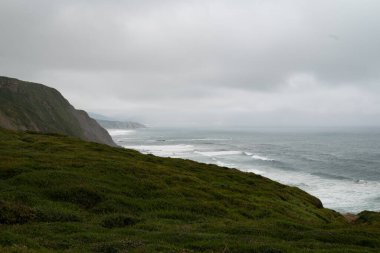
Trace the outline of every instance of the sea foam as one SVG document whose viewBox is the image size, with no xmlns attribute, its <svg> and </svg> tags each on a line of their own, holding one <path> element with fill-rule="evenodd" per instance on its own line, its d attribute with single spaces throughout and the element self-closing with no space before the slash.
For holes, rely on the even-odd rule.
<svg viewBox="0 0 380 253">
<path fill-rule="evenodd" d="M 194 150 L 194 146 L 190 145 L 179 144 L 177 145 L 125 145 L 122 147 L 136 150 L 146 154 L 153 154 L 158 156 L 169 157 L 175 157 L 183 155 L 186 153 L 193 152 Z"/>
</svg>

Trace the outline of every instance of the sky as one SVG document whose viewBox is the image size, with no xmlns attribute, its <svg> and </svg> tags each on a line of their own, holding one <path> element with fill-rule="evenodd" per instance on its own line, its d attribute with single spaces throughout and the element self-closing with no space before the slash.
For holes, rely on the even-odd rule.
<svg viewBox="0 0 380 253">
<path fill-rule="evenodd" d="M 153 126 L 269 126 L 278 127 L 301 126 L 380 126 L 380 1 L 376 0 L 155 0 L 64 0 L 0 0 L 0 75 L 41 83 L 58 89 L 75 107 L 117 119 L 138 121 Z"/>
</svg>

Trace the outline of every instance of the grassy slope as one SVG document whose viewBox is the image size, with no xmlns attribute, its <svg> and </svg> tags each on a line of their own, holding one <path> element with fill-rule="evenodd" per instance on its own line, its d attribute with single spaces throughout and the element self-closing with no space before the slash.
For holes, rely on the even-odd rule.
<svg viewBox="0 0 380 253">
<path fill-rule="evenodd" d="M 293 252 L 380 252 L 380 225 L 378 213 L 365 212 L 356 224 L 348 224 L 338 213 L 319 207 L 319 200 L 294 187 L 285 186 L 257 175 L 245 173 L 235 170 L 178 159 L 162 158 L 141 154 L 135 151 L 86 142 L 64 136 L 18 133 L 0 129 L 0 251 L 29 252 L 59 251 L 72 252 L 96 251 L 101 252 Z"/>
<path fill-rule="evenodd" d="M 0 82 L 11 83 L 17 88 L 17 92 L 12 91 L 11 89 L 3 88 L 0 93 L 0 105 L 5 116 L 12 120 L 15 126 L 20 127 L 24 127 L 27 129 L 34 129 L 37 127 L 39 131 L 45 132 L 64 133 L 68 135 L 81 137 L 83 134 L 83 130 L 79 127 L 79 123 L 73 114 L 73 109 L 65 98 L 55 89 L 40 84 L 27 82 L 11 78 L 4 77 L 0 77 Z"/>
</svg>

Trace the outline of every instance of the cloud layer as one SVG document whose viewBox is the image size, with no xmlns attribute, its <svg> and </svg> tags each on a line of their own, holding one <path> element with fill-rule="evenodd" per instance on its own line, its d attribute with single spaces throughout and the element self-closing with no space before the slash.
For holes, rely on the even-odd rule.
<svg viewBox="0 0 380 253">
<path fill-rule="evenodd" d="M 380 2 L 375 0 L 345 1 L 260 0 L 252 1 L 173 0 L 153 1 L 93 1 L 3 0 L 0 4 L 0 74 L 44 83 L 60 90 L 76 107 L 121 118 L 131 118 L 155 125 L 173 124 L 186 125 L 270 125 L 277 126 L 300 125 L 380 125 L 380 30 L 377 26 L 380 22 Z"/>
</svg>

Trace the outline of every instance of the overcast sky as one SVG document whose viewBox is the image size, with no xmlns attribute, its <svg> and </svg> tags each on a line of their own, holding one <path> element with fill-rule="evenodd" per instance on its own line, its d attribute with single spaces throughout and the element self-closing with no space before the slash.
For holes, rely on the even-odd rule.
<svg viewBox="0 0 380 253">
<path fill-rule="evenodd" d="M 73 1 L 32 0 L 0 0 L 0 74 L 25 80 L 39 82 L 58 89 L 75 107 L 121 119 L 133 119 L 152 125 L 288 126 L 339 125 L 380 125 L 380 1 L 376 0 L 292 0 L 193 0 L 139 0 L 133 1 L 109 0 Z"/>
</svg>

